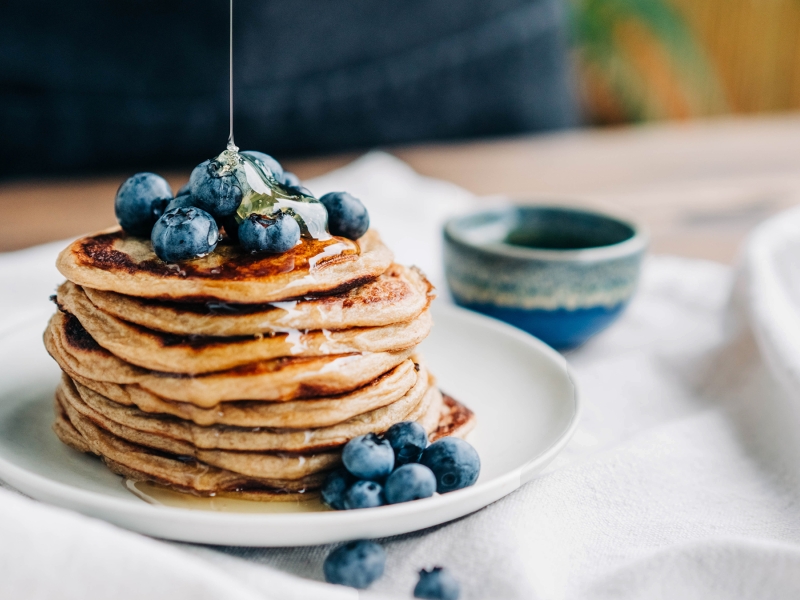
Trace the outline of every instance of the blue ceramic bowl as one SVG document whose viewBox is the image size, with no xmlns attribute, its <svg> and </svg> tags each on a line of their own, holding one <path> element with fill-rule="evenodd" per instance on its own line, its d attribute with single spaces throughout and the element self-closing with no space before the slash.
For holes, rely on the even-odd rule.
<svg viewBox="0 0 800 600">
<path fill-rule="evenodd" d="M 608 215 L 583 209 L 533 205 L 494 209 L 455 218 L 447 222 L 444 229 L 446 278 L 451 292 L 457 304 L 507 322 L 529 332 L 558 350 L 574 348 L 607 327 L 620 315 L 636 289 L 641 261 L 647 246 L 647 236 L 636 224 Z"/>
</svg>

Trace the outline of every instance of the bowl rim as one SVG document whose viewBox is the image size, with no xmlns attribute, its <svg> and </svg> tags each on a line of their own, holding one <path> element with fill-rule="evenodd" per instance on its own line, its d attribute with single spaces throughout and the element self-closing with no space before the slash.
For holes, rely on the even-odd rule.
<svg viewBox="0 0 800 600">
<path fill-rule="evenodd" d="M 457 215 L 448 219 L 445 223 L 443 229 L 445 241 L 466 247 L 486 255 L 495 256 L 502 256 L 520 259 L 547 261 L 580 262 L 600 262 L 634 255 L 646 250 L 650 241 L 650 234 L 645 226 L 614 213 L 578 205 L 569 205 L 553 203 L 515 203 L 498 207 L 482 209 Z M 487 245 L 476 244 L 465 237 L 461 232 L 465 229 L 462 223 L 464 219 L 484 215 L 500 215 L 521 210 L 542 209 L 585 214 L 604 218 L 629 227 L 634 232 L 631 237 L 621 242 L 604 246 L 568 250 L 531 248 L 499 242 Z"/>
</svg>

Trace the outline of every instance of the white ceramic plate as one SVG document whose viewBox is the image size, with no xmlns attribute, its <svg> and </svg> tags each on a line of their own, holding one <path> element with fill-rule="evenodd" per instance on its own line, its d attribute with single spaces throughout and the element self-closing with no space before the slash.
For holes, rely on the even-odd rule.
<svg viewBox="0 0 800 600">
<path fill-rule="evenodd" d="M 0 339 L 0 478 L 36 499 L 75 510 L 151 536 L 190 542 L 250 546 L 296 546 L 395 535 L 436 525 L 467 515 L 512 492 L 546 466 L 567 443 L 576 425 L 579 409 L 578 398 L 563 357 L 533 337 L 497 321 L 440 303 L 434 310 L 435 328 L 422 349 L 443 390 L 468 405 L 477 413 L 478 425 L 469 438 L 480 454 L 483 469 L 477 483 L 470 488 L 427 499 L 397 505 L 352 511 L 249 513 L 189 509 L 150 504 L 136 496 L 97 459 L 65 447 L 51 431 L 53 393 L 59 377 L 59 369 L 45 351 L 40 337 L 46 322 L 40 319 L 20 327 Z"/>
</svg>

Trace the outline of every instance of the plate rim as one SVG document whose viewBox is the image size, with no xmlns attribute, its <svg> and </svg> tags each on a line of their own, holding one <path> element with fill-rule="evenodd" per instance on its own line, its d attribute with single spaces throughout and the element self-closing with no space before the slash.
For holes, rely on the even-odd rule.
<svg viewBox="0 0 800 600">
<path fill-rule="evenodd" d="M 450 313 L 458 318 L 514 338 L 535 350 L 557 366 L 567 376 L 572 388 L 572 412 L 566 425 L 550 445 L 521 465 L 503 474 L 465 489 L 411 502 L 358 510 L 285 513 L 243 513 L 210 511 L 152 504 L 145 501 L 135 502 L 54 480 L 20 467 L 0 453 L 0 478 L 22 493 L 54 505 L 71 509 L 86 514 L 85 510 L 98 510 L 107 515 L 110 511 L 120 518 L 115 521 L 97 514 L 89 515 L 131 529 L 119 523 L 123 520 L 148 518 L 165 519 L 176 526 L 199 522 L 212 527 L 239 526 L 246 523 L 262 527 L 278 523 L 283 527 L 295 525 L 313 526 L 325 524 L 335 518 L 337 525 L 400 519 L 416 514 L 446 511 L 453 505 L 472 505 L 476 499 L 481 505 L 436 522 L 444 523 L 474 512 L 527 483 L 563 449 L 573 436 L 579 422 L 582 411 L 581 394 L 566 358 L 537 338 L 506 323 L 442 301 L 431 307 L 434 313 Z M 504 489 L 509 490 L 487 502 L 478 499 Z M 165 535 L 165 539 L 189 541 L 184 537 Z M 13 330 L 16 332 L 35 322 L 37 318 Z M 9 332 L 0 337 L 1 342 L 14 333 Z M 413 531 L 432 525 L 424 525 L 406 530 Z M 268 545 L 270 540 L 264 540 L 261 545 Z"/>
</svg>

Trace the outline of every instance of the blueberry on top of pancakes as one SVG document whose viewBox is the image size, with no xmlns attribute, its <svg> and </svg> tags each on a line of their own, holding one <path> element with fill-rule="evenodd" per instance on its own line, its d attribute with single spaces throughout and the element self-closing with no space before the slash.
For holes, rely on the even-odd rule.
<svg viewBox="0 0 800 600">
<path fill-rule="evenodd" d="M 319 201 L 327 208 L 328 218 L 328 227 L 331 234 L 352 239 L 357 239 L 364 235 L 369 228 L 369 214 L 361 201 L 347 192 L 331 192 L 322 196 Z"/>
<path fill-rule="evenodd" d="M 243 248 L 251 252 L 260 252 L 276 254 L 286 252 L 292 248 L 299 242 L 301 235 L 300 226 L 292 216 L 283 212 L 278 212 L 270 216 L 265 216 L 255 213 L 249 215 L 238 227 L 238 239 Z"/>
<path fill-rule="evenodd" d="M 115 196 L 115 210 L 116 216 L 123 230 L 128 234 L 144 237 L 149 236 L 155 222 L 161 215 L 167 203 L 173 198 L 172 189 L 165 179 L 154 173 L 145 172 L 135 174 L 122 183 Z"/>
<path fill-rule="evenodd" d="M 215 159 L 204 163 L 206 168 L 201 168 L 202 164 L 198 166 L 192 174 L 192 184 L 191 193 L 198 206 L 215 217 L 222 217 L 234 214 L 242 201 L 243 193 L 238 179 L 233 171 L 229 169 L 219 160 Z"/>
<path fill-rule="evenodd" d="M 219 240 L 219 230 L 212 216 L 200 208 L 190 207 L 186 208 L 175 208 L 164 213 L 158 220 L 152 230 L 151 241 L 156 255 L 166 262 L 174 262 L 193 259 L 205 255 L 214 250 Z"/>
<path fill-rule="evenodd" d="M 268 170 L 276 180 L 284 184 L 284 175 L 291 175 L 296 178 L 297 177 L 290 173 L 285 174 L 283 168 L 277 160 L 271 156 L 263 152 L 248 150 L 240 153 L 249 157 L 252 159 L 264 169 Z M 299 178 L 297 182 L 299 185 Z"/>
</svg>

